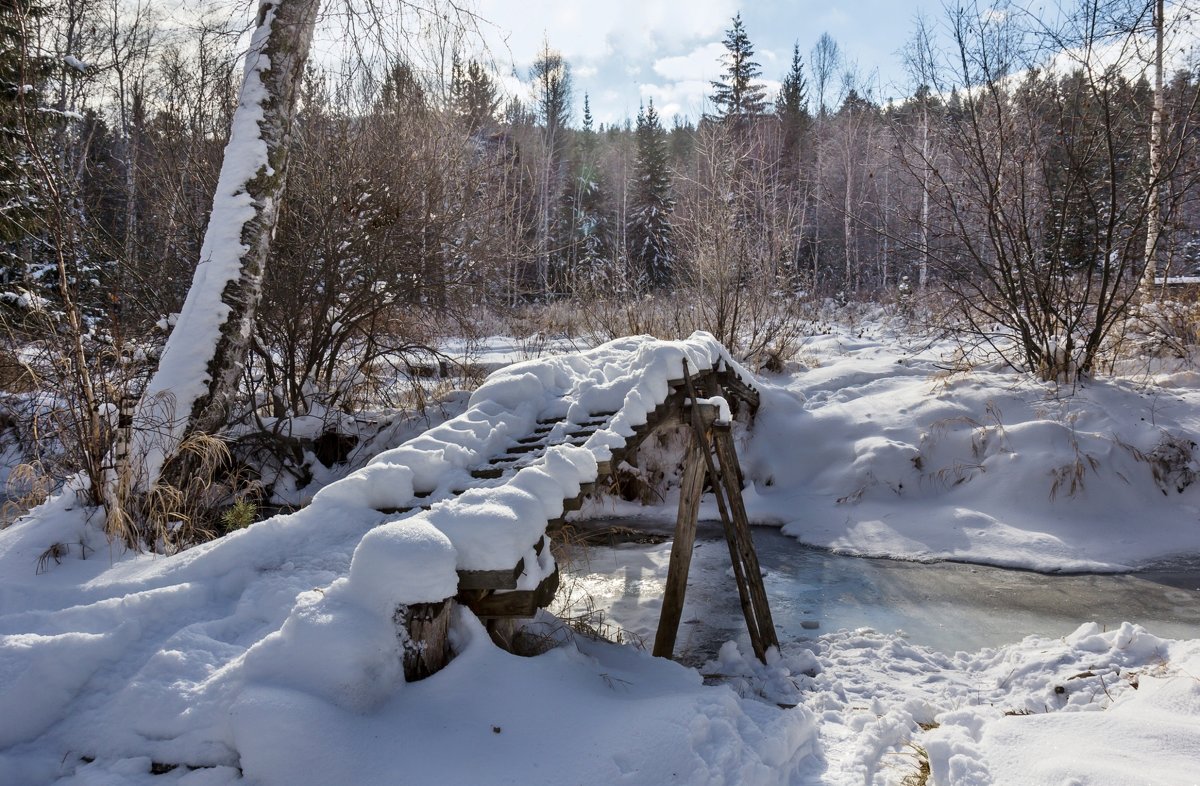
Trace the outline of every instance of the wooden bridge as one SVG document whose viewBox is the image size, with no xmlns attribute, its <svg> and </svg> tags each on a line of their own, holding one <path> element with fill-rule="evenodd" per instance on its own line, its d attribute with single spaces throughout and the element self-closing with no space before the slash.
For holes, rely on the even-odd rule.
<svg viewBox="0 0 1200 786">
<path fill-rule="evenodd" d="M 499 408 L 487 398 L 488 382 L 466 413 L 446 424 L 451 435 L 468 428 L 473 435 L 493 430 L 472 446 L 473 452 L 432 476 L 416 480 L 411 505 L 379 508 L 385 514 L 402 514 L 420 508 L 457 546 L 470 537 L 456 524 L 455 511 L 478 518 L 469 508 L 488 505 L 526 470 L 543 470 L 556 453 L 572 456 L 578 471 L 557 500 L 553 483 L 541 483 L 536 493 L 545 512 L 544 521 L 528 521 L 529 507 L 519 510 L 520 526 L 504 524 L 512 517 L 505 511 L 475 527 L 496 528 L 497 540 L 505 541 L 517 531 L 535 534 L 522 555 L 496 568 L 503 556 L 462 543 L 455 602 L 468 607 L 495 631 L 505 619 L 529 617 L 552 602 L 559 583 L 558 569 L 549 553 L 549 539 L 564 524 L 566 513 L 580 509 L 584 499 L 613 481 L 614 472 L 657 430 L 683 426 L 690 434 L 685 456 L 676 531 L 654 654 L 671 657 L 682 610 L 701 496 L 706 486 L 714 494 L 724 523 L 738 591 L 755 652 L 760 659 L 777 642 L 741 496 L 742 480 L 732 437 L 732 418 L 741 413 L 752 419 L 760 400 L 749 376 L 710 335 L 698 333 L 683 343 L 633 339 L 622 357 L 619 341 L 576 355 L 533 362 L 497 372 L 515 380 L 527 371 L 539 380 L 553 377 L 556 385 L 534 388 L 551 393 L 513 398 Z M 408 606 L 404 616 L 412 641 L 419 642 L 405 668 L 411 680 L 437 670 L 448 656 L 445 641 L 451 603 Z M 588 404 L 622 398 L 621 406 L 603 409 Z M 404 462 L 403 445 L 398 455 L 383 454 L 375 460 Z M 439 437 L 434 433 L 424 450 L 436 454 Z M 446 447 L 441 456 L 463 453 Z"/>
</svg>

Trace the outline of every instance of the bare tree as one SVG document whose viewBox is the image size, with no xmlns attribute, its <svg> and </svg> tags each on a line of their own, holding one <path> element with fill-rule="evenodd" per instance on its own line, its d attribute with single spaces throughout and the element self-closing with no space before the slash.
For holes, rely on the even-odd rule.
<svg viewBox="0 0 1200 786">
<path fill-rule="evenodd" d="M 950 20 L 956 46 L 956 103 L 947 110 L 940 134 L 950 165 L 934 169 L 930 197 L 955 225 L 955 252 L 939 254 L 947 285 L 957 297 L 965 330 L 1015 365 L 1051 379 L 1070 380 L 1096 371 L 1107 338 L 1124 320 L 1145 264 L 1145 235 L 1151 207 L 1150 188 L 1138 174 L 1143 163 L 1144 97 L 1122 71 L 1134 52 L 1134 27 L 1100 0 L 1083 0 L 1054 31 L 1030 16 L 983 14 L 973 3 L 952 8 Z M 1171 172 L 1191 142 L 1183 140 L 1171 151 L 1163 151 L 1163 173 Z"/>
<path fill-rule="evenodd" d="M 1162 141 L 1164 105 L 1164 65 L 1163 56 L 1165 23 L 1164 18 L 1164 0 L 1152 0 L 1153 6 L 1151 23 L 1154 37 L 1153 74 L 1153 101 L 1150 121 L 1148 159 L 1147 227 L 1145 249 L 1145 266 L 1141 280 L 1141 299 L 1146 302 L 1153 298 L 1157 268 L 1157 258 L 1162 222 L 1162 213 L 1160 203 L 1160 191 L 1162 183 L 1163 160 Z"/>
<path fill-rule="evenodd" d="M 819 114 L 823 116 L 828 112 L 827 97 L 829 88 L 841 62 L 840 48 L 834 39 L 827 32 L 821 34 L 811 53 L 810 60 L 817 93 Z"/>
</svg>

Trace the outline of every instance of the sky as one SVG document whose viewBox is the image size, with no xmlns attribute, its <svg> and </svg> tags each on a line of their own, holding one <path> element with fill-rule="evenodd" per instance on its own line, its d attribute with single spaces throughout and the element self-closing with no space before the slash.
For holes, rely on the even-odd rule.
<svg viewBox="0 0 1200 786">
<path fill-rule="evenodd" d="M 734 15 L 740 12 L 767 87 L 773 92 L 789 67 L 793 45 L 798 42 L 807 73 L 811 49 L 820 35 L 827 31 L 838 43 L 845 60 L 858 74 L 857 82 L 872 91 L 877 100 L 902 97 L 912 91 L 900 51 L 912 34 L 918 12 L 934 20 L 942 12 L 941 0 L 758 0 L 740 3 L 733 0 L 477 0 L 482 30 L 496 65 L 511 90 L 518 90 L 517 77 L 524 79 L 543 41 L 562 52 L 571 65 L 576 97 L 573 123 L 580 122 L 584 92 L 597 123 L 620 123 L 636 116 L 641 103 L 652 99 L 667 124 L 676 115 L 696 118 L 706 109 L 705 98 L 711 91 L 709 82 L 720 75 L 723 40 Z M 834 104 L 842 82 L 840 75 L 828 99 Z"/>
</svg>

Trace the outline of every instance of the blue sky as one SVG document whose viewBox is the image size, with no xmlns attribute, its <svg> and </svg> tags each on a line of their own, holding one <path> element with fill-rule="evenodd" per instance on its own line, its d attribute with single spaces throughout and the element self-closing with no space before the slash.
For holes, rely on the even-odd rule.
<svg viewBox="0 0 1200 786">
<path fill-rule="evenodd" d="M 477 0 L 479 14 L 494 26 L 483 28 L 498 71 L 525 75 L 544 38 L 567 57 L 572 66 L 576 95 L 575 122 L 579 120 L 583 93 L 588 92 L 596 121 L 611 124 L 636 115 L 640 103 L 652 98 L 666 120 L 678 114 L 695 118 L 705 109 L 704 98 L 710 91 L 708 81 L 719 76 L 721 43 L 735 13 L 740 11 L 768 86 L 775 87 L 788 68 L 793 44 L 798 41 L 807 68 L 813 43 L 826 31 L 838 42 L 846 62 L 854 66 L 860 83 L 870 88 L 877 99 L 900 98 L 912 89 L 899 52 L 912 33 L 918 12 L 936 21 L 943 10 L 940 0 L 765 0 L 739 3 L 732 0 Z M 840 91 L 842 79 L 838 75 L 833 91 Z M 518 89 L 514 78 L 509 78 L 510 89 Z"/>
</svg>

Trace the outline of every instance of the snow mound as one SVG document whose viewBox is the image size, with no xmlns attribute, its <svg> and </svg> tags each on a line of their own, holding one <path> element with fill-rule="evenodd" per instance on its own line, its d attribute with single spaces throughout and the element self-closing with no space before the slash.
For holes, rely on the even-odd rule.
<svg viewBox="0 0 1200 786">
<path fill-rule="evenodd" d="M 852 554 L 920 559 L 950 559 L 1048 571 L 1118 571 L 1181 554 L 1200 553 L 1200 454 L 1200 390 L 1145 386 L 1145 380 L 1089 379 L 1073 390 L 982 363 L 951 372 L 945 370 L 954 347 L 942 342 L 913 353 L 880 325 L 810 337 L 801 349 L 814 365 L 802 372 L 760 383 L 761 405 L 743 463 L 756 486 L 746 501 L 751 518 L 782 523 L 784 532 L 810 544 Z M 1152 531 L 1130 525 L 1153 520 Z"/>
</svg>

